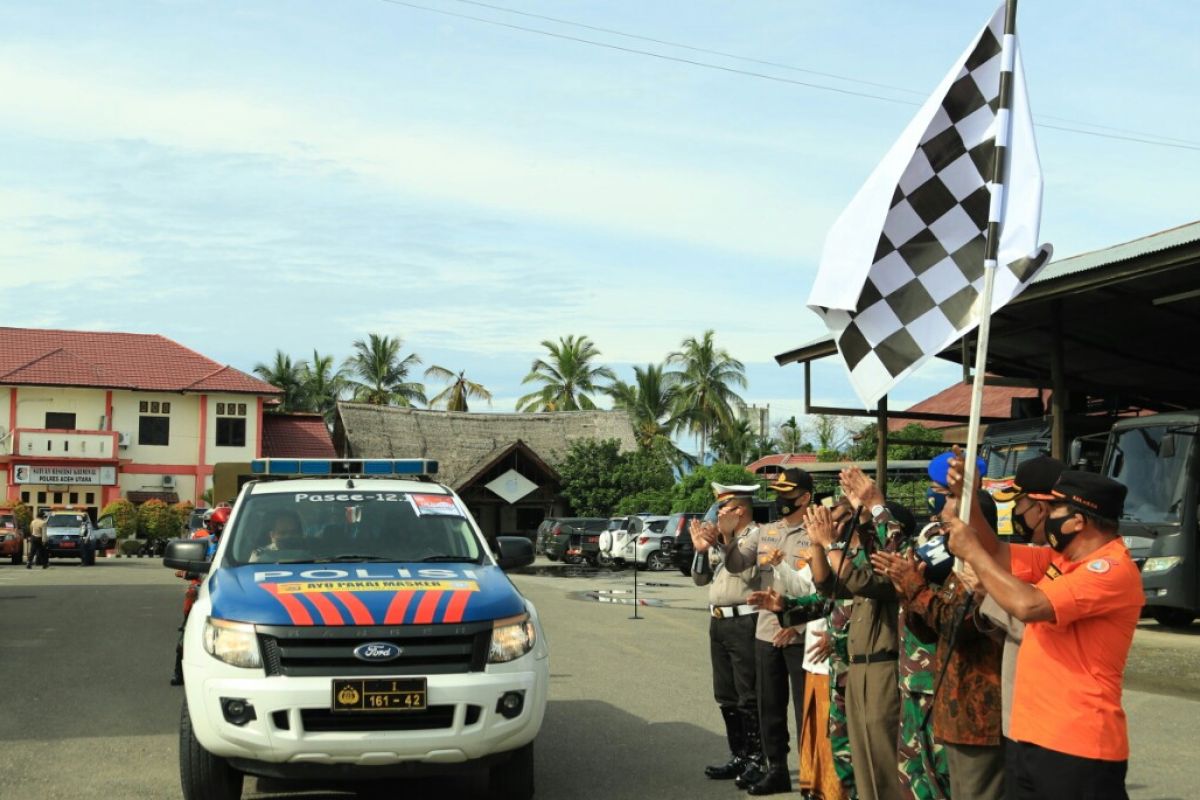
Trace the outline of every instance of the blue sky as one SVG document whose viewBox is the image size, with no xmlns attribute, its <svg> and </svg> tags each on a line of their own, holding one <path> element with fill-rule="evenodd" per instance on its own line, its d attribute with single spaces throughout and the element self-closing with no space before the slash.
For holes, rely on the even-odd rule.
<svg viewBox="0 0 1200 800">
<path fill-rule="evenodd" d="M 706 327 L 749 369 L 748 401 L 771 404 L 776 421 L 801 409 L 802 371 L 777 367 L 771 357 L 824 333 L 805 303 L 825 232 L 930 90 L 995 8 L 983 2 L 853 3 L 763 0 L 667 2 L 498 0 L 509 8 L 895 87 L 873 86 L 585 30 L 452 0 L 413 0 L 432 8 L 885 98 L 879 100 L 704 68 L 456 18 L 379 0 L 40 2 L 0 6 L 0 148 L 0 324 L 161 333 L 247 371 L 280 348 L 300 358 L 315 349 L 342 357 L 369 331 L 398 335 L 427 362 L 466 372 L 496 393 L 496 410 L 510 410 L 541 339 L 586 333 L 623 377 L 631 364 L 657 360 Z M 1194 149 L 1163 147 L 1042 127 L 1037 134 L 1046 183 L 1042 235 L 1064 257 L 1197 219 L 1200 20 L 1190 2 L 1022 3 L 1019 29 L 1034 114 L 1039 122 L 1125 136 L 1174 137 Z M 955 367 L 935 364 L 908 380 L 892 395 L 894 408 L 914 402 L 957 379 Z M 816 401 L 855 404 L 840 366 L 830 361 L 817 368 Z"/>
</svg>

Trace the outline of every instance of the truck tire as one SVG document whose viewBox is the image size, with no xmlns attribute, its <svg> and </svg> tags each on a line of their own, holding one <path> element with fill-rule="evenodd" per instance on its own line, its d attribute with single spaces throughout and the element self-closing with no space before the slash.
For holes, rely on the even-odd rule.
<svg viewBox="0 0 1200 800">
<path fill-rule="evenodd" d="M 186 698 L 181 711 L 179 752 L 180 776 L 184 800 L 240 800 L 245 775 L 231 767 L 225 759 L 213 755 L 204 749 L 194 735 L 190 720 Z"/>
<path fill-rule="evenodd" d="M 1152 608 L 1152 616 L 1159 624 L 1165 627 L 1180 629 L 1185 629 L 1190 627 L 1195 618 L 1195 613 L 1184 609 L 1165 607 Z"/>
<path fill-rule="evenodd" d="M 504 762 L 491 767 L 489 777 L 489 792 L 492 800 L 528 800 L 534 796 L 534 770 L 533 743 L 531 742 L 512 752 L 511 757 Z"/>
</svg>

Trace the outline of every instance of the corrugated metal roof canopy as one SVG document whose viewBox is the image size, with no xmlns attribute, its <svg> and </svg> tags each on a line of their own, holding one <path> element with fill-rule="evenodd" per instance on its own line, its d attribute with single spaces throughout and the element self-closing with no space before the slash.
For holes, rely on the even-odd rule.
<svg viewBox="0 0 1200 800">
<path fill-rule="evenodd" d="M 1097 396 L 1118 396 L 1125 402 L 1155 409 L 1200 407 L 1200 227 L 1199 221 L 1119 245 L 1050 263 L 1030 288 L 993 317 L 987 371 L 1001 376 L 1027 379 L 1049 385 L 1056 319 L 1060 324 L 1067 387 Z M 805 362 L 837 353 L 833 340 L 828 336 L 776 356 L 778 364 Z M 962 347 L 956 343 L 939 356 L 961 364 Z"/>
</svg>

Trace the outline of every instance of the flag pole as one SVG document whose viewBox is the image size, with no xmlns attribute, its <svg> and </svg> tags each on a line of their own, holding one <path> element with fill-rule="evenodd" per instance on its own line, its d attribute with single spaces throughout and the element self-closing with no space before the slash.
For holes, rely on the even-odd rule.
<svg viewBox="0 0 1200 800">
<path fill-rule="evenodd" d="M 1015 35 L 1017 0 L 1006 0 L 1004 30 L 994 153 L 992 167 L 992 184 L 984 259 L 984 288 L 980 300 L 974 377 L 970 409 L 967 448 L 964 454 L 964 473 L 963 500 L 959 504 L 959 516 L 964 523 L 969 524 L 974 495 L 979 479 L 976 456 L 979 445 L 979 432 L 990 331 L 990 321 L 1005 202 L 1004 177 L 1011 134 L 1013 91 L 1016 45 Z"/>
</svg>

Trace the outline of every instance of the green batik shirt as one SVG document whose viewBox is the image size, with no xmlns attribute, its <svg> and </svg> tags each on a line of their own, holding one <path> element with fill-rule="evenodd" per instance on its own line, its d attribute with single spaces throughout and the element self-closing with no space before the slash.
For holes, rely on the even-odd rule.
<svg viewBox="0 0 1200 800">
<path fill-rule="evenodd" d="M 936 643 L 924 643 L 905 625 L 905 610 L 902 599 L 899 614 L 899 629 L 901 636 L 901 644 L 898 671 L 900 689 L 912 693 L 932 694 L 934 687 L 934 663 Z M 900 553 L 907 558 L 913 549 L 912 543 L 907 543 Z"/>
</svg>

